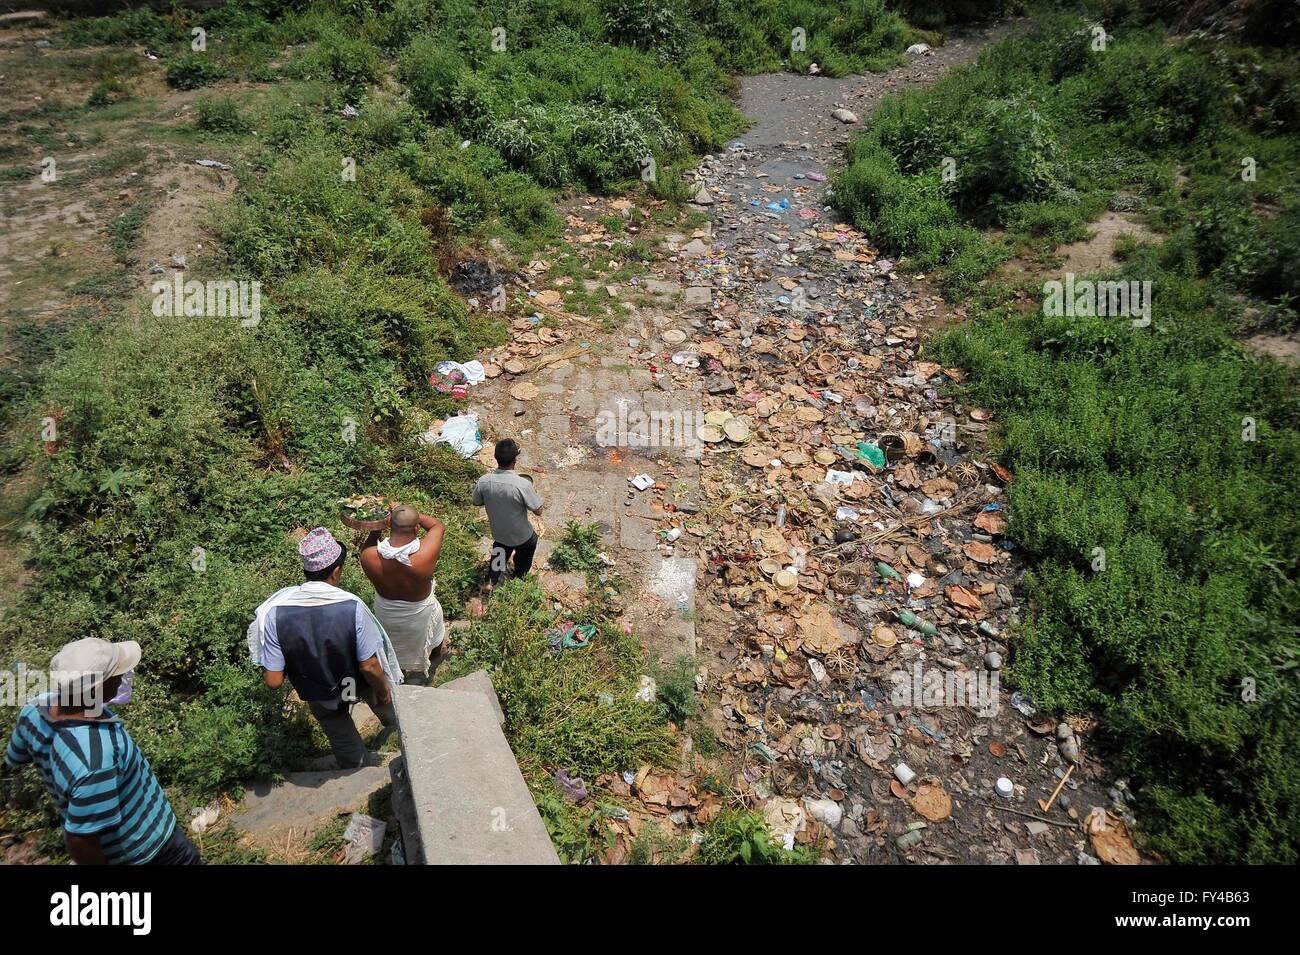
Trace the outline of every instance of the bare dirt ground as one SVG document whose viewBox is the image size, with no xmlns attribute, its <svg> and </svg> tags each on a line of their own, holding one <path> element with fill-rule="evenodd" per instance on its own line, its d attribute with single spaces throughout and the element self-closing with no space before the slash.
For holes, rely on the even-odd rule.
<svg viewBox="0 0 1300 955">
<path fill-rule="evenodd" d="M 1008 260 L 1000 268 L 999 273 L 1002 277 L 1014 280 L 1031 275 L 1059 275 L 1067 272 L 1080 275 L 1106 270 L 1118 264 L 1117 247 L 1121 238 L 1126 236 L 1141 242 L 1160 242 L 1163 238 L 1131 214 L 1108 211 L 1087 226 L 1088 236 L 1078 241 L 1058 246 L 1053 253 L 1054 262 L 1050 269 L 1042 263 L 1018 256 Z"/>
<path fill-rule="evenodd" d="M 167 89 L 159 63 L 140 50 L 59 49 L 52 27 L 37 20 L 0 23 L 0 110 L 8 117 L 0 130 L 0 162 L 7 170 L 0 201 L 0 371 L 18 393 L 30 386 L 35 365 L 53 355 L 63 337 L 78 326 L 104 321 L 134 298 L 147 296 L 150 284 L 177 271 L 176 262 L 191 264 L 210 242 L 206 227 L 211 208 L 233 194 L 237 179 L 229 172 L 196 166 L 193 148 L 183 144 L 176 135 L 191 122 L 195 93 Z M 12 477 L 0 491 L 6 503 L 0 528 L 0 597 L 6 605 L 25 584 L 24 542 L 18 534 L 24 504 L 40 486 L 34 475 L 25 473 Z M 99 77 L 124 74 L 131 96 L 117 103 L 92 109 L 85 104 Z"/>
</svg>

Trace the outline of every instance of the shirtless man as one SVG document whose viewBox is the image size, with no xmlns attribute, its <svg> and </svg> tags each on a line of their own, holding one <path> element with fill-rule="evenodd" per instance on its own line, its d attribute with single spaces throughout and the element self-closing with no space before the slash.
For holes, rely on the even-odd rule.
<svg viewBox="0 0 1300 955">
<path fill-rule="evenodd" d="M 434 573 L 445 531 L 444 523 L 407 505 L 399 505 L 390 512 L 390 536 L 384 541 L 376 530 L 367 538 L 359 555 L 362 569 L 375 587 L 374 613 L 390 637 L 406 679 L 411 680 L 427 678 L 430 671 L 431 655 L 435 650 L 437 663 L 446 655 L 447 645 L 442 608 L 436 599 Z M 422 539 L 417 533 L 421 528 L 425 533 Z"/>
</svg>

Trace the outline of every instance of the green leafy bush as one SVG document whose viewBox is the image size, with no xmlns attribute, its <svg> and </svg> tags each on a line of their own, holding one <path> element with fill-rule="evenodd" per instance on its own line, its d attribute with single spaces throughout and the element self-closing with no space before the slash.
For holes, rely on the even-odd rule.
<svg viewBox="0 0 1300 955">
<path fill-rule="evenodd" d="M 569 520 L 565 526 L 563 535 L 552 551 L 548 559 L 549 566 L 562 572 L 591 569 L 600 565 L 599 555 L 601 548 L 600 532 L 597 524 L 587 524 L 574 520 Z"/>
<path fill-rule="evenodd" d="M 228 71 L 210 58 L 206 53 L 189 52 L 181 55 L 169 62 L 165 74 L 165 78 L 168 85 L 181 90 L 190 90 L 212 85 L 229 75 Z"/>
<path fill-rule="evenodd" d="M 1181 862 L 1294 861 L 1300 842 L 1300 774 L 1280 755 L 1300 744 L 1294 719 L 1300 696 L 1293 666 L 1300 555 L 1300 522 L 1275 507 L 1300 460 L 1300 415 L 1293 394 L 1297 375 L 1245 357 L 1229 340 L 1234 318 L 1206 283 L 1159 270 L 1156 253 L 1140 252 L 1124 266 L 1123 278 L 1151 277 L 1157 290 L 1152 328 L 1136 329 L 1104 319 L 1073 319 L 999 312 L 951 334 L 941 343 L 941 359 L 972 369 L 976 400 L 998 409 L 1005 423 L 1005 458 L 1017 476 L 1010 489 L 1011 535 L 1032 566 L 1026 581 L 1033 611 L 1016 640 L 1011 676 L 1040 706 L 1072 712 L 1095 710 L 1103 716 L 1103 743 L 1118 771 L 1130 774 L 1140 799 L 1139 818 L 1156 849 Z M 1243 420 L 1257 421 L 1257 440 L 1243 440 Z M 1093 569 L 1097 547 L 1104 553 L 1104 571 Z"/>
<path fill-rule="evenodd" d="M 238 102 L 231 96 L 203 96 L 198 99 L 195 105 L 196 111 L 195 126 L 206 131 L 235 133 L 244 131 L 248 126 L 240 110 Z"/>
<path fill-rule="evenodd" d="M 800 845 L 788 851 L 774 838 L 762 817 L 756 813 L 726 808 L 708 823 L 696 858 L 699 863 L 709 865 L 811 865 L 815 860 L 811 852 Z"/>
</svg>

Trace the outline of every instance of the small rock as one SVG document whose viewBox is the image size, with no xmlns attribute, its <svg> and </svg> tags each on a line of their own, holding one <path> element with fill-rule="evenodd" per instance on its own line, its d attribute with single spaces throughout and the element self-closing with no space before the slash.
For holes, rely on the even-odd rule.
<svg viewBox="0 0 1300 955">
<path fill-rule="evenodd" d="M 853 112 L 847 109 L 840 108 L 832 111 L 832 117 L 844 124 L 857 124 L 860 118 Z"/>
<path fill-rule="evenodd" d="M 714 375 L 707 379 L 705 385 L 709 394 L 722 394 L 736 391 L 736 385 L 729 378 L 724 375 Z"/>
<path fill-rule="evenodd" d="M 984 663 L 987 669 L 991 671 L 997 671 L 1001 669 L 1003 664 L 1003 660 L 1001 654 L 995 651 L 991 651 L 984 656 Z"/>
<path fill-rule="evenodd" d="M 705 184 L 701 183 L 691 201 L 694 204 L 704 206 L 712 206 L 715 201 Z"/>
</svg>

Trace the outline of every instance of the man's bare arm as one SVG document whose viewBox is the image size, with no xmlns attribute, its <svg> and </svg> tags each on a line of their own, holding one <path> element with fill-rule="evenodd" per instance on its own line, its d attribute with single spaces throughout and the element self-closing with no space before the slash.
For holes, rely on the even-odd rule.
<svg viewBox="0 0 1300 955">
<path fill-rule="evenodd" d="M 375 691 L 377 705 L 384 706 L 391 704 L 392 700 L 391 689 L 377 655 L 360 662 L 360 668 L 364 677 Z"/>
<path fill-rule="evenodd" d="M 74 834 L 65 831 L 65 845 L 69 855 L 77 865 L 104 865 L 107 861 L 102 849 L 99 833 L 89 834 Z"/>
<path fill-rule="evenodd" d="M 445 535 L 446 527 L 437 517 L 420 514 L 420 523 L 426 532 L 423 538 L 419 549 L 412 559 L 412 567 L 423 573 L 432 573 L 438 559 Z"/>
</svg>

